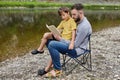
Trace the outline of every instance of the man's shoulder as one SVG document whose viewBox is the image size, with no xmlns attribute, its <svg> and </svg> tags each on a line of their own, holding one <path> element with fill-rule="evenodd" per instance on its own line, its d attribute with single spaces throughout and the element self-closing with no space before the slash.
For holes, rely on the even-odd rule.
<svg viewBox="0 0 120 80">
<path fill-rule="evenodd" d="M 80 24 L 82 26 L 87 26 L 85 27 L 91 26 L 91 25 L 87 18 L 85 16 L 83 20 Z"/>
<path fill-rule="evenodd" d="M 83 22 L 83 23 L 90 24 L 90 23 L 86 17 L 84 17 Z"/>
<path fill-rule="evenodd" d="M 91 29 L 91 25 L 87 19 L 85 19 L 78 25 L 78 29 L 81 31 L 91 30 L 89 29 Z"/>
</svg>

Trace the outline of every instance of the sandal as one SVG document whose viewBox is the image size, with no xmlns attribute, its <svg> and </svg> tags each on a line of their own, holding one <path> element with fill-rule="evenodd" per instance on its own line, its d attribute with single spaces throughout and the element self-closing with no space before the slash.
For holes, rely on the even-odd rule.
<svg viewBox="0 0 120 80">
<path fill-rule="evenodd" d="M 34 50 L 30 53 L 34 55 L 39 53 L 40 53 L 40 54 L 44 52 L 44 49 L 43 51 L 39 51 L 36 49 Z"/>
<path fill-rule="evenodd" d="M 53 77 L 57 77 L 62 75 L 62 71 L 60 70 L 53 70 L 49 72 L 45 75 L 46 78 Z"/>
<path fill-rule="evenodd" d="M 42 76 L 48 72 L 44 70 L 46 69 L 44 67 L 43 69 L 39 69 L 38 71 L 38 75 Z"/>
</svg>

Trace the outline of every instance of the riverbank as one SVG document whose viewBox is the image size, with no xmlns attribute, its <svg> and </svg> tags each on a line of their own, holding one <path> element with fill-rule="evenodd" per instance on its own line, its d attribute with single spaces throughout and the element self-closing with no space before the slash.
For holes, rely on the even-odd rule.
<svg viewBox="0 0 120 80">
<path fill-rule="evenodd" d="M 36 2 L 38 1 L 34 2 L 32 2 L 28 1 L 30 2 L 26 2 L 12 1 L 0 1 L 0 7 L 3 8 L 11 7 L 12 8 L 17 8 L 15 7 L 22 8 L 20 7 L 25 8 L 33 8 L 40 7 L 44 8 L 49 7 L 54 7 L 52 8 L 56 7 L 59 7 L 64 6 L 71 7 L 73 4 L 73 2 L 66 2 L 68 3 L 62 2 Z M 106 4 L 108 3 L 104 4 L 102 4 L 96 3 L 98 4 L 88 3 L 83 3 L 85 7 L 85 9 L 94 10 L 120 10 L 120 4 L 116 4 L 112 3 L 114 4 L 110 3 L 112 4 Z"/>
<path fill-rule="evenodd" d="M 67 80 L 72 80 L 70 79 L 77 80 L 120 80 L 120 26 L 116 27 L 103 30 L 98 32 L 94 32 L 92 35 L 91 40 L 92 46 L 91 44 L 92 50 L 92 63 L 93 71 L 91 72 L 89 72 L 81 67 L 80 68 L 76 68 L 73 72 L 73 73 L 67 76 L 62 76 L 53 80 L 60 80 L 62 79 Z M 37 71 L 40 67 L 41 68 L 45 67 L 50 57 L 47 49 L 46 48 L 44 54 L 33 55 L 32 56 L 30 52 L 25 55 L 21 57 L 17 57 L 14 59 L 7 59 L 7 60 L 0 63 L 0 79 L 3 80 L 38 80 L 50 80 L 43 77 L 37 76 L 36 77 Z"/>
</svg>

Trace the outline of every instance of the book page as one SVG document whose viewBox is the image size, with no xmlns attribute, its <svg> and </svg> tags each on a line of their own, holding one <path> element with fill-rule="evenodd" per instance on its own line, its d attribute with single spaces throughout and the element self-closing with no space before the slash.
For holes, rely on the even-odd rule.
<svg viewBox="0 0 120 80">
<path fill-rule="evenodd" d="M 49 27 L 46 23 L 46 26 L 49 30 L 55 34 L 60 35 L 60 33 L 54 25 L 50 25 Z"/>
</svg>

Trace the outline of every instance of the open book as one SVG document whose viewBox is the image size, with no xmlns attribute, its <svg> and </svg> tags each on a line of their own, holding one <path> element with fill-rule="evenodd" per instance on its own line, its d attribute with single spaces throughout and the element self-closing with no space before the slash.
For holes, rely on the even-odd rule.
<svg viewBox="0 0 120 80">
<path fill-rule="evenodd" d="M 49 30 L 55 34 L 60 35 L 60 33 L 54 25 L 50 25 L 49 27 L 46 23 L 46 26 Z"/>
</svg>

